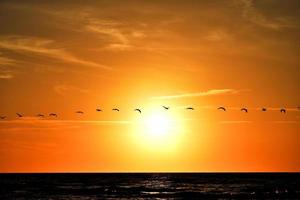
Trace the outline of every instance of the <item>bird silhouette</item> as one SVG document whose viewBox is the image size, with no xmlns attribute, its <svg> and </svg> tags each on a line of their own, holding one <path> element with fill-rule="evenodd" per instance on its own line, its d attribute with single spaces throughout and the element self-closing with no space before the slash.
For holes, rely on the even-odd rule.
<svg viewBox="0 0 300 200">
<path fill-rule="evenodd" d="M 77 114 L 84 114 L 84 112 L 82 111 L 76 111 Z"/>
<path fill-rule="evenodd" d="M 262 112 L 266 112 L 267 110 L 267 108 L 262 108 Z"/>
<path fill-rule="evenodd" d="M 55 113 L 50 113 L 49 116 L 56 117 L 57 117 L 59 116 Z"/>
<path fill-rule="evenodd" d="M 142 113 L 140 109 L 134 109 L 134 111 L 136 111 L 140 113 L 141 114 Z"/>
<path fill-rule="evenodd" d="M 120 110 L 116 108 L 111 109 L 114 111 L 118 111 L 119 113 Z"/>
<path fill-rule="evenodd" d="M 185 109 L 190 110 L 194 110 L 194 108 L 192 107 L 188 107 Z"/>
<path fill-rule="evenodd" d="M 22 116 L 23 118 L 23 115 L 19 113 L 16 113 L 17 117 L 21 118 Z"/>
<path fill-rule="evenodd" d="M 296 108 L 298 109 L 299 110 L 300 110 L 300 106 Z"/>
<path fill-rule="evenodd" d="M 242 108 L 241 111 L 245 111 L 243 112 L 248 113 L 248 109 L 246 108 Z"/>
<path fill-rule="evenodd" d="M 286 114 L 286 109 L 282 108 L 280 111 L 281 113 Z"/>
<path fill-rule="evenodd" d="M 165 106 L 161 106 L 165 109 L 168 110 L 170 107 Z"/>
<path fill-rule="evenodd" d="M 46 117 L 42 114 L 37 114 L 37 117 Z"/>
<path fill-rule="evenodd" d="M 5 118 L 6 120 L 6 116 L 0 116 L 0 119 L 4 120 Z"/>
<path fill-rule="evenodd" d="M 224 107 L 219 107 L 218 110 L 221 110 L 226 111 L 226 108 Z"/>
<path fill-rule="evenodd" d="M 97 112 L 101 112 L 102 110 L 98 108 L 96 110 Z"/>
</svg>

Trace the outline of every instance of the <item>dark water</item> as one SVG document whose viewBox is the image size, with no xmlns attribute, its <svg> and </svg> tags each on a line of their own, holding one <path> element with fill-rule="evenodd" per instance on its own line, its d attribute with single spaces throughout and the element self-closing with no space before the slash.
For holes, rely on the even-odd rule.
<svg viewBox="0 0 300 200">
<path fill-rule="evenodd" d="M 99 173 L 93 174 L 0 174 L 0 199 L 300 199 L 300 173 L 195 173 L 122 173 L 109 173 L 105 174 Z"/>
</svg>

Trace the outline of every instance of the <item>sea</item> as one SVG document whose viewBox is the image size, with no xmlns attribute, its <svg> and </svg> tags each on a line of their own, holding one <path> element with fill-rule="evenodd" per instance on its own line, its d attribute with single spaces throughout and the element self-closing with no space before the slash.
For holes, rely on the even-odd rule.
<svg viewBox="0 0 300 200">
<path fill-rule="evenodd" d="M 70 199 L 81 200 L 104 199 L 300 199 L 300 173 L 55 173 L 11 174 L 0 174 L 0 200 L 13 199 L 32 200 L 41 199 Z"/>
</svg>

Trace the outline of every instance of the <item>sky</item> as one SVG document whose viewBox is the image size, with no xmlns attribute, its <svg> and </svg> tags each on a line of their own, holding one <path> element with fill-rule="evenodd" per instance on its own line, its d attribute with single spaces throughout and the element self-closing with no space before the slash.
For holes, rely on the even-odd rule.
<svg viewBox="0 0 300 200">
<path fill-rule="evenodd" d="M 300 2 L 296 0 L 279 1 L 275 0 L 225 0 L 221 1 L 201 0 L 163 0 L 103 0 L 67 1 L 1 0 L 0 5 L 0 116 L 6 116 L 0 123 L 0 172 L 195 172 L 247 172 L 300 171 L 300 109 L 300 86 L 299 82 L 300 64 L 299 54 L 300 16 Z M 241 111 L 242 107 L 248 108 L 248 114 Z M 48 113 L 56 113 L 58 117 L 50 117 Z M 217 110 L 223 105 L 228 111 Z M 17 112 L 25 116 L 20 118 L 16 117 Z M 281 108 L 286 109 L 286 114 L 280 113 Z M 268 112 L 262 112 L 261 107 L 266 107 Z M 112 111 L 112 108 L 119 108 L 120 112 Z M 141 113 L 133 110 L 137 108 L 141 109 Z M 82 110 L 84 114 L 74 113 Z M 195 110 L 186 110 L 191 106 Z M 42 113 L 45 117 L 36 117 Z M 162 106 L 170 107 L 167 111 Z M 97 113 L 96 108 L 103 110 Z"/>
</svg>

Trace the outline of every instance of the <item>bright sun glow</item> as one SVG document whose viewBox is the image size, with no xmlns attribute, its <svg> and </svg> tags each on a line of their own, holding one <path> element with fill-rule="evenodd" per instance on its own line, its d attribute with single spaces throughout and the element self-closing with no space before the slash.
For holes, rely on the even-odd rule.
<svg viewBox="0 0 300 200">
<path fill-rule="evenodd" d="M 150 113 L 145 113 L 137 120 L 138 126 L 136 133 L 136 137 L 138 144 L 142 145 L 142 147 L 148 150 L 153 151 L 166 152 L 175 151 L 176 147 L 180 141 L 180 137 L 182 129 L 182 125 L 179 119 L 177 119 L 175 114 L 170 111 L 163 110 L 159 111 L 154 111 Z"/>
<path fill-rule="evenodd" d="M 152 115 L 147 118 L 143 122 L 146 129 L 147 135 L 148 133 L 150 137 L 155 137 L 153 138 L 160 139 L 166 137 L 172 128 L 173 124 L 174 125 L 169 117 L 161 115 Z"/>
</svg>

